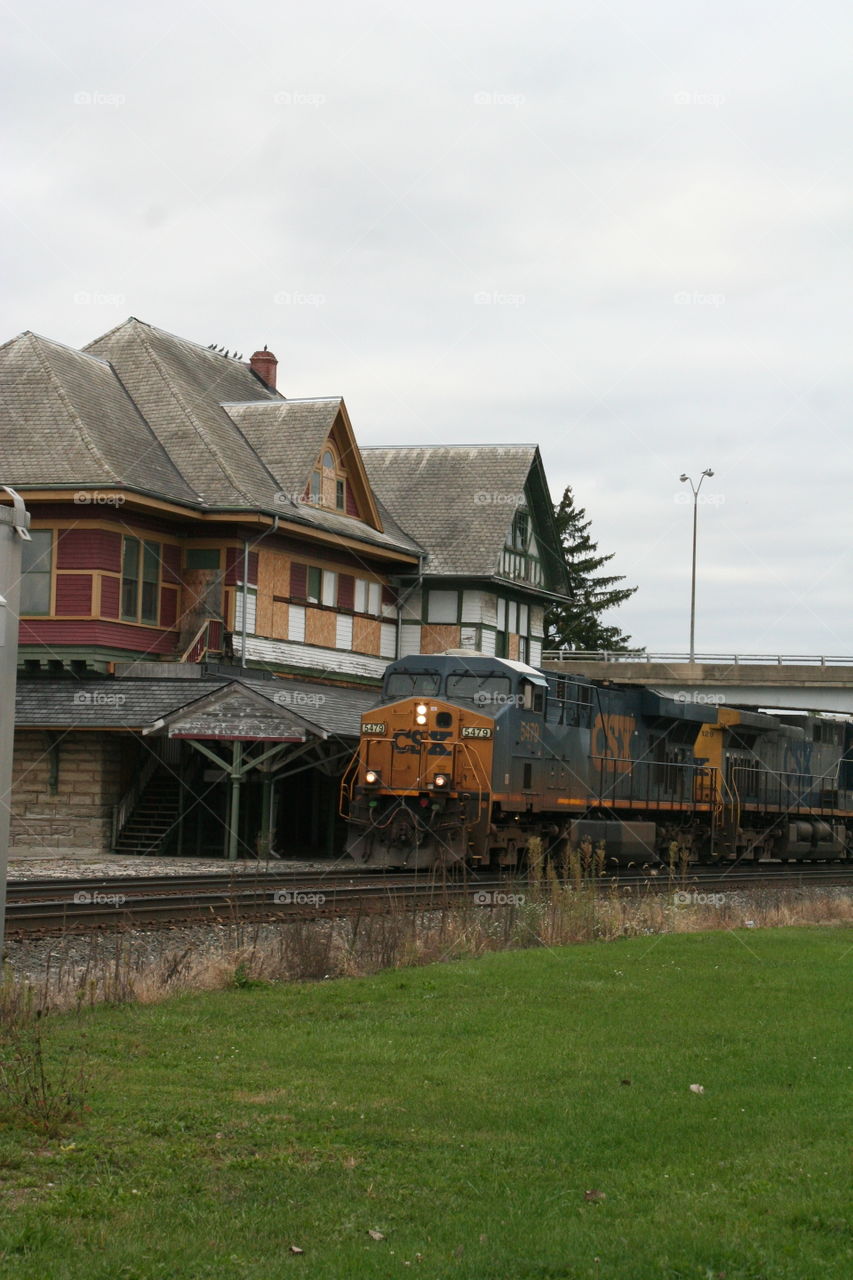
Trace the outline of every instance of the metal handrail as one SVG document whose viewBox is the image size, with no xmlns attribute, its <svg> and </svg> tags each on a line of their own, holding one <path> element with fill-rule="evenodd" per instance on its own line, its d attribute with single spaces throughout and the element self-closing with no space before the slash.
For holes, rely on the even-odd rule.
<svg viewBox="0 0 853 1280">
<path fill-rule="evenodd" d="M 591 755 L 590 761 L 594 769 L 591 786 L 600 805 L 611 806 L 615 803 L 660 803 L 675 800 L 691 805 L 713 802 L 698 799 L 696 783 L 699 779 L 710 785 L 711 793 L 716 792 L 717 768 L 695 761 L 661 761 L 648 757 L 638 759 L 597 755 Z M 656 777 L 653 772 L 656 768 L 664 771 L 662 777 Z M 677 786 L 671 784 L 677 778 Z"/>
<path fill-rule="evenodd" d="M 853 666 L 853 656 L 825 655 L 733 654 L 697 654 L 692 658 L 692 664 L 753 665 L 804 665 L 821 667 L 834 666 Z M 689 655 L 682 653 L 650 653 L 644 650 L 610 651 L 588 651 L 565 649 L 543 650 L 543 661 L 590 662 L 620 663 L 629 662 L 691 664 Z"/>
</svg>

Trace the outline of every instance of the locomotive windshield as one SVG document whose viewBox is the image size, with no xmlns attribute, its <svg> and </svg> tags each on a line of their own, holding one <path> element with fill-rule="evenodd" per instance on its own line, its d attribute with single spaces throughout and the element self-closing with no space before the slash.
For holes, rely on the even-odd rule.
<svg viewBox="0 0 853 1280">
<path fill-rule="evenodd" d="M 426 671 L 421 672 L 399 671 L 392 673 L 387 677 L 385 695 L 391 697 L 430 696 L 438 694 L 440 683 L 440 677 L 438 673 Z"/>
<path fill-rule="evenodd" d="M 470 700 L 480 704 L 508 699 L 512 692 L 511 681 L 507 676 L 496 674 L 453 673 L 447 676 L 446 695 L 450 698 Z"/>
</svg>

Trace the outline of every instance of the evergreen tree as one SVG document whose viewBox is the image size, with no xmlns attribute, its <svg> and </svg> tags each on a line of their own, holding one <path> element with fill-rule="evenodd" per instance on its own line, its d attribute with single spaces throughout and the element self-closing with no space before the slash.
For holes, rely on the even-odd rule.
<svg viewBox="0 0 853 1280">
<path fill-rule="evenodd" d="M 546 646 L 550 648 L 567 648 L 590 651 L 607 650 L 614 651 L 627 650 L 631 639 L 616 626 L 602 624 L 600 615 L 622 603 L 633 595 L 637 588 L 618 586 L 625 581 L 624 575 L 596 575 L 601 568 L 613 558 L 613 553 L 599 556 L 597 543 L 589 535 L 590 523 L 584 508 L 577 508 L 571 486 L 567 486 L 559 504 L 555 506 L 556 521 L 568 571 L 570 603 L 552 607 L 546 615 Z"/>
</svg>

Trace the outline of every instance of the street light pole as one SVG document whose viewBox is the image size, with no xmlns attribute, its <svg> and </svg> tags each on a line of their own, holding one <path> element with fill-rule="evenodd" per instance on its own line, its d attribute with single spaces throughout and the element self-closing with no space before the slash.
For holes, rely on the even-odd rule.
<svg viewBox="0 0 853 1280">
<path fill-rule="evenodd" d="M 689 482 L 693 493 L 693 528 L 692 551 L 691 596 L 690 626 L 689 662 L 693 663 L 695 659 L 695 604 L 696 582 L 697 538 L 698 508 L 698 497 L 704 478 L 713 476 L 713 469 L 707 468 L 701 474 L 697 486 L 687 474 L 680 475 L 680 482 Z"/>
</svg>

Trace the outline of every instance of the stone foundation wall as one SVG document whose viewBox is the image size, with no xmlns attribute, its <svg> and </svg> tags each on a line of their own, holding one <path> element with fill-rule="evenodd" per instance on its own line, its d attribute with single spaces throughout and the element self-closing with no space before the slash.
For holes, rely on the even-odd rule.
<svg viewBox="0 0 853 1280">
<path fill-rule="evenodd" d="M 11 800 L 10 846 L 12 852 L 100 854 L 109 851 L 113 805 L 120 799 L 121 744 L 117 735 L 94 732 L 49 733 L 35 730 L 18 730 L 15 735 Z"/>
</svg>

